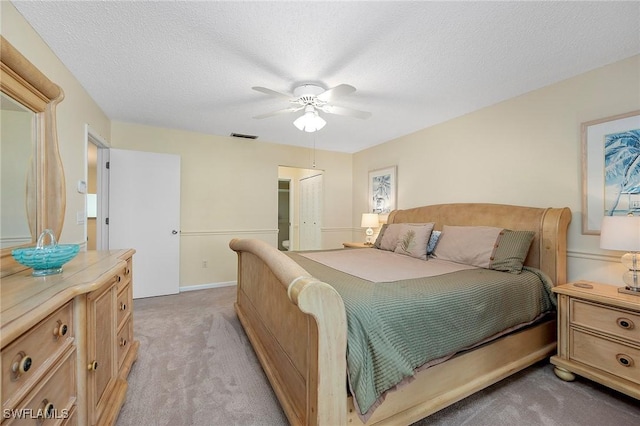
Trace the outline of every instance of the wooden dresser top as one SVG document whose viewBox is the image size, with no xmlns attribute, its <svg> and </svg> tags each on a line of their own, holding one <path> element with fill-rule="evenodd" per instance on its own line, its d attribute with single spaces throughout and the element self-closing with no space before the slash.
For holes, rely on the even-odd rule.
<svg viewBox="0 0 640 426">
<path fill-rule="evenodd" d="M 78 295 L 90 292 L 97 289 L 113 276 L 113 271 L 126 267 L 126 260 L 134 254 L 135 250 L 114 250 L 81 252 L 71 261 L 63 266 L 63 273 L 44 277 L 33 277 L 31 268 L 3 278 L 0 284 L 0 337 L 2 341 L 2 346 L 18 334 L 44 318 L 60 306 Z"/>
</svg>

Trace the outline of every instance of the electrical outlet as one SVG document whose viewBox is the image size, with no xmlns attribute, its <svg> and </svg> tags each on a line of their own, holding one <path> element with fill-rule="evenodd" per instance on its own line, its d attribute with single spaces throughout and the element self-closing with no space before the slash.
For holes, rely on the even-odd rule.
<svg viewBox="0 0 640 426">
<path fill-rule="evenodd" d="M 202 268 L 206 268 L 208 267 L 208 263 L 207 260 L 203 260 L 202 263 Z"/>
</svg>

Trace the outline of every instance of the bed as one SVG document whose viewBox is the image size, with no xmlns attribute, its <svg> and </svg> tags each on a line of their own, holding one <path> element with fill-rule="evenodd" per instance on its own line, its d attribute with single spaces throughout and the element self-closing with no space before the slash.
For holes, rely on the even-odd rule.
<svg viewBox="0 0 640 426">
<path fill-rule="evenodd" d="M 238 254 L 238 283 L 235 309 L 259 360 L 290 423 L 295 425 L 408 424 L 415 422 L 552 354 L 556 347 L 556 316 L 549 315 L 517 330 L 488 339 L 442 358 L 438 364 L 416 370 L 415 375 L 378 399 L 373 410 L 368 410 L 364 415 L 350 391 L 347 369 L 347 315 L 343 298 L 333 286 L 316 278 L 291 257 L 262 241 L 246 239 L 233 239 L 229 246 Z M 524 262 L 524 269 L 539 270 L 553 286 L 566 282 L 566 236 L 571 214 L 568 208 L 538 208 L 493 204 L 460 203 L 428 206 L 390 212 L 387 224 L 434 224 L 434 230 L 492 227 L 518 232 L 531 231 L 532 241 Z"/>
</svg>

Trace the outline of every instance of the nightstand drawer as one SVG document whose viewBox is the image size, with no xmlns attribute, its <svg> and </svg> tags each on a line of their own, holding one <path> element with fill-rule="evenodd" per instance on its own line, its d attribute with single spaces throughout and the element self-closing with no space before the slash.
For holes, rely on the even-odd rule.
<svg viewBox="0 0 640 426">
<path fill-rule="evenodd" d="M 577 330 L 571 329 L 571 336 L 570 359 L 576 361 L 583 363 L 614 375 L 640 384 L 640 348 L 628 346 Z"/>
<path fill-rule="evenodd" d="M 594 304 L 576 299 L 571 299 L 570 320 L 572 325 L 577 325 L 597 331 L 631 340 L 640 344 L 640 314 L 605 306 Z"/>
<path fill-rule="evenodd" d="M 3 398 L 2 405 L 4 409 L 9 402 L 14 403 L 21 399 L 31 386 L 39 380 L 51 367 L 55 361 L 65 349 L 72 345 L 74 333 L 73 324 L 72 303 L 69 302 L 2 350 L 2 392 Z"/>
</svg>

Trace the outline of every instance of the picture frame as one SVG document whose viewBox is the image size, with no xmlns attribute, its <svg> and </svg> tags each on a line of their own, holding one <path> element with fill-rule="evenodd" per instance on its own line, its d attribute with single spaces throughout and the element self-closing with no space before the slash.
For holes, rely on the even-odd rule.
<svg viewBox="0 0 640 426">
<path fill-rule="evenodd" d="M 384 215 L 389 214 L 392 210 L 396 209 L 397 195 L 397 184 L 396 180 L 397 172 L 397 165 L 375 170 L 369 172 L 368 188 L 369 212 Z"/>
<path fill-rule="evenodd" d="M 582 235 L 599 235 L 602 219 L 606 215 L 625 215 L 632 211 L 637 211 L 640 215 L 640 166 L 631 160 L 640 154 L 640 109 L 631 112 L 582 123 L 581 128 L 582 160 Z"/>
</svg>

